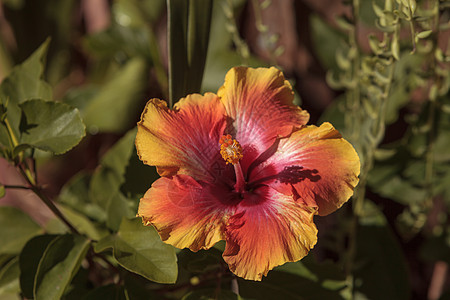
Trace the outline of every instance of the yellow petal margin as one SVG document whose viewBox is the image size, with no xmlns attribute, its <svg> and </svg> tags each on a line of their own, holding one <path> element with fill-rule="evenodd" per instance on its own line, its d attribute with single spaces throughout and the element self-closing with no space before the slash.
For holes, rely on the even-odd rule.
<svg viewBox="0 0 450 300">
<path fill-rule="evenodd" d="M 166 102 L 158 99 L 151 99 L 147 104 L 137 125 L 136 148 L 140 158 L 145 164 L 156 166 L 161 176 L 170 176 L 179 172 L 193 176 L 197 179 L 208 179 L 208 171 L 216 160 L 219 154 L 217 150 L 217 144 L 226 125 L 225 112 L 223 105 L 215 94 L 207 93 L 203 96 L 198 94 L 189 95 L 178 102 L 173 111 L 168 108 Z"/>
<path fill-rule="evenodd" d="M 152 224 L 157 230 L 160 235 L 162 240 L 178 248 L 188 248 L 193 251 L 197 251 L 201 249 L 207 249 L 223 238 L 228 207 L 222 205 L 207 186 L 203 186 L 191 177 L 186 175 L 177 175 L 172 178 L 163 177 L 154 182 L 152 186 L 146 193 L 140 201 L 138 215 L 143 218 L 144 225 L 148 225 Z"/>
<path fill-rule="evenodd" d="M 292 189 L 289 184 L 295 186 L 297 200 L 311 206 L 317 206 L 319 215 L 326 215 L 332 213 L 344 204 L 353 194 L 354 189 L 359 182 L 360 166 L 359 157 L 352 145 L 342 137 L 338 131 L 329 123 L 323 123 L 320 127 L 314 126 L 307 126 L 295 132 L 287 139 L 281 140 L 277 152 L 269 161 L 278 167 L 280 172 L 292 165 L 302 167 L 300 174 L 303 178 L 297 182 L 286 183 L 278 182 L 274 187 L 280 191 L 284 189 L 284 193 L 292 195 Z"/>
<path fill-rule="evenodd" d="M 236 130 L 236 138 L 243 146 L 252 144 L 261 151 L 266 150 L 277 136 L 285 136 L 291 133 L 293 127 L 298 127 L 306 124 L 309 119 L 309 113 L 305 111 L 293 104 L 294 94 L 291 85 L 284 77 L 281 71 L 275 68 L 260 68 L 234 67 L 226 75 L 224 84 L 217 93 L 224 105 L 226 109 L 227 116 L 234 120 L 234 126 Z"/>
<path fill-rule="evenodd" d="M 253 206 L 242 205 L 229 220 L 226 229 L 226 247 L 223 254 L 224 260 L 228 263 L 230 270 L 238 276 L 245 279 L 258 281 L 276 266 L 289 262 L 297 261 L 307 255 L 309 251 L 317 243 L 317 230 L 313 220 L 316 210 L 297 203 L 289 196 L 284 195 L 266 187 L 259 192 L 266 192 L 267 202 Z"/>
</svg>

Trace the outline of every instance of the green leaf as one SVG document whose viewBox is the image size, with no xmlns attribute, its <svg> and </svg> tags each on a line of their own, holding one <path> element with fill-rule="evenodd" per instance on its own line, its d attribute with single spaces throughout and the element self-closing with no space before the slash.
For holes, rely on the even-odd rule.
<svg viewBox="0 0 450 300">
<path fill-rule="evenodd" d="M 77 109 L 63 103 L 57 102 L 48 102 L 38 99 L 23 102 L 20 106 L 23 111 L 23 116 L 20 128 L 22 134 L 19 147 L 27 146 L 43 150 L 52 152 L 56 154 L 61 154 L 66 152 L 78 144 L 85 135 L 85 127 Z"/>
<path fill-rule="evenodd" d="M 94 243 L 94 248 L 93 248 L 96 253 L 100 253 L 105 251 L 110 248 L 114 248 L 115 235 L 109 235 L 98 241 L 99 242 Z"/>
<path fill-rule="evenodd" d="M 20 290 L 19 279 L 20 272 L 19 263 L 19 258 L 15 257 L 9 261 L 6 265 L 4 265 L 0 271 L 0 295 L 8 293 L 13 293 L 17 294 Z"/>
<path fill-rule="evenodd" d="M 50 242 L 43 255 L 39 263 L 36 273 L 33 292 L 35 300 L 44 299 L 42 300 L 60 299 L 69 283 L 79 269 L 81 262 L 85 255 L 90 245 L 89 240 L 81 236 L 68 235 L 64 235 L 56 238 Z"/>
<path fill-rule="evenodd" d="M 367 296 L 371 299 L 410 299 L 410 287 L 406 262 L 398 242 L 388 226 L 387 222 L 384 216 L 373 203 L 366 199 L 364 210 L 365 215 L 360 220 L 360 226 L 358 230 L 357 240 L 357 251 L 354 274 L 355 282 L 359 283 L 355 286 L 356 290 Z"/>
<path fill-rule="evenodd" d="M 11 125 L 12 130 L 15 135 L 19 137 L 19 126 L 21 115 L 21 111 L 18 105 L 27 100 L 39 98 L 47 100 L 52 100 L 52 89 L 42 78 L 44 70 L 45 58 L 49 44 L 50 39 L 47 39 L 30 57 L 21 64 L 14 67 L 10 74 L 0 83 L 0 104 L 4 105 L 8 102 L 7 109 L 7 118 Z M 10 147 L 5 127 L 0 124 L 0 144 Z"/>
<path fill-rule="evenodd" d="M 18 254 L 26 244 L 29 239 L 41 232 L 41 228 L 27 215 L 20 210 L 12 207 L 0 207 L 0 228 L 5 229 L 0 231 L 0 254 Z"/>
<path fill-rule="evenodd" d="M 92 177 L 90 189 L 90 196 L 95 202 L 106 203 L 109 198 L 117 192 L 124 180 L 124 176 L 129 159 L 134 147 L 134 141 L 136 133 L 136 128 L 130 131 L 110 149 L 102 158 L 99 166 Z"/>
<path fill-rule="evenodd" d="M 57 235 L 40 235 L 42 236 L 37 236 L 28 241 L 20 254 L 19 258 L 20 274 L 20 284 L 21 290 L 24 296 L 29 299 L 33 299 L 33 293 L 34 279 L 41 259 L 46 249 L 50 242 L 57 238 Z"/>
<path fill-rule="evenodd" d="M 313 14 L 310 18 L 309 21 L 312 31 L 312 38 L 313 46 L 322 66 L 329 70 L 337 70 L 337 64 L 335 55 L 335 51 L 329 51 L 329 49 L 335 49 L 342 48 L 342 39 L 345 37 L 342 33 L 333 28 L 325 22 L 318 16 Z"/>
<path fill-rule="evenodd" d="M 106 225 L 114 231 L 118 230 L 122 217 L 130 218 L 134 216 L 137 204 L 126 197 L 120 192 L 120 187 L 126 180 L 125 175 L 132 153 L 135 153 L 134 141 L 136 134 L 136 127 L 118 141 L 101 159 L 100 166 L 96 171 L 92 177 L 90 193 L 91 198 L 105 208 L 107 215 Z M 133 179 L 137 175 L 135 172 Z"/>
<path fill-rule="evenodd" d="M 423 178 L 425 170 L 425 164 L 423 160 L 414 158 L 408 149 L 397 144 L 393 144 L 388 149 L 395 149 L 395 153 L 391 153 L 385 160 L 379 161 L 375 164 L 374 168 L 370 170 L 368 178 L 368 184 L 375 192 L 382 196 L 393 200 L 405 205 L 409 205 L 422 203 L 426 198 L 426 189 L 423 188 Z M 408 147 L 413 147 L 417 150 L 420 145 L 409 139 Z"/>
<path fill-rule="evenodd" d="M 191 93 L 200 92 L 208 47 L 210 26 L 212 11 L 212 0 L 167 0 L 168 12 L 168 36 L 169 58 L 169 86 L 170 106 L 186 95 Z"/>
<path fill-rule="evenodd" d="M 113 196 L 108 203 L 107 210 L 107 217 L 106 226 L 116 232 L 119 228 L 123 217 L 128 218 L 133 218 L 136 214 L 136 205 L 127 199 L 122 193 L 119 192 Z"/>
<path fill-rule="evenodd" d="M 400 58 L 400 48 L 399 44 L 398 35 L 394 34 L 393 37 L 391 45 L 391 49 L 393 57 L 397 60 L 401 59 Z"/>
<path fill-rule="evenodd" d="M 30 99 L 41 98 L 47 100 L 52 100 L 52 90 L 49 84 L 42 80 L 43 72 L 44 74 L 45 59 L 50 41 L 48 38 L 30 57 L 21 64 L 14 67 L 12 71 L 3 81 L 0 86 L 0 99 L 8 99 L 13 103 L 18 104 Z"/>
<path fill-rule="evenodd" d="M 137 218 L 130 220 L 124 218 L 121 224 L 118 232 L 113 238 L 109 237 L 102 240 L 96 245 L 95 250 L 101 251 L 113 246 L 113 254 L 115 258 L 121 266 L 130 271 L 138 274 L 152 281 L 160 283 L 174 283 L 177 278 L 177 258 L 173 247 L 162 242 L 157 232 L 153 227 L 143 226 L 141 220 Z"/>
<path fill-rule="evenodd" d="M 188 94 L 200 92 L 206 60 L 209 39 L 213 0 L 190 0 L 189 3 L 187 45 L 189 68 L 189 73 L 187 79 L 187 88 L 186 93 Z"/>
<path fill-rule="evenodd" d="M 92 201 L 102 208 L 106 209 L 110 200 L 117 192 L 123 180 L 122 176 L 114 170 L 110 168 L 100 166 L 95 172 L 92 177 L 89 190 L 89 196 Z"/>
<path fill-rule="evenodd" d="M 172 107 L 174 103 L 184 96 L 186 95 L 187 86 L 186 88 L 187 75 L 189 71 L 187 36 L 188 16 L 188 9 L 190 0 L 167 0 L 168 22 L 168 32 L 169 74 L 169 106 Z"/>
<path fill-rule="evenodd" d="M 137 57 L 132 59 L 121 69 L 120 69 L 110 81 L 103 85 L 97 95 L 93 97 L 89 103 L 82 112 L 84 121 L 90 132 L 111 132 L 120 133 L 130 127 L 135 122 L 141 107 L 139 104 L 142 100 L 141 95 L 145 86 L 147 66 L 142 58 Z"/>
<path fill-rule="evenodd" d="M 129 57 L 134 57 L 138 56 L 146 58 L 147 60 L 151 60 L 150 53 L 149 33 L 147 28 L 143 26 L 136 27 L 122 26 L 114 23 L 111 27 L 104 31 L 92 34 L 86 37 L 83 41 L 84 48 L 90 53 L 96 57 L 103 58 L 113 58 L 119 54 L 123 55 L 124 53 Z M 123 18 L 122 14 L 119 18 Z"/>
<path fill-rule="evenodd" d="M 80 172 L 71 178 L 62 188 L 58 198 L 59 202 L 84 215 L 95 221 L 100 222 L 106 221 L 106 213 L 103 208 L 102 208 L 91 200 L 89 194 L 89 186 L 91 179 L 90 174 L 85 174 L 84 172 Z"/>
<path fill-rule="evenodd" d="M 99 240 L 107 234 L 106 230 L 102 229 L 97 226 L 83 214 L 77 212 L 63 205 L 59 205 L 58 207 L 63 214 L 74 227 L 78 229 L 80 233 L 84 234 L 90 238 L 94 240 Z M 67 232 L 67 226 L 63 222 L 56 218 L 54 218 L 47 223 L 46 230 L 53 234 L 63 234 Z"/>
<path fill-rule="evenodd" d="M 115 231 L 119 228 L 122 217 L 132 217 L 137 206 L 136 202 L 131 201 L 120 192 L 120 187 L 125 181 L 125 177 L 126 169 L 130 161 L 130 157 L 134 151 L 134 141 L 136 133 L 136 128 L 131 130 L 114 145 L 102 158 L 99 166 L 93 175 L 90 185 L 89 194 L 90 199 L 104 209 L 107 213 L 107 226 Z"/>
<path fill-rule="evenodd" d="M 124 176 L 125 180 L 121 187 L 121 191 L 127 198 L 132 199 L 140 199 L 149 188 L 150 186 L 159 176 L 156 171 L 156 168 L 143 164 L 139 159 L 135 149 L 132 154 L 131 154 L 127 168 Z"/>
<path fill-rule="evenodd" d="M 319 120 L 318 124 L 325 122 L 330 122 L 340 132 L 345 136 L 346 127 L 345 124 L 345 119 L 346 99 L 346 95 L 341 95 L 334 99 L 334 100 L 326 109 L 322 114 Z"/>
<path fill-rule="evenodd" d="M 134 142 L 136 135 L 137 130 L 134 128 L 129 131 L 101 158 L 100 164 L 104 167 L 108 167 L 115 170 L 118 174 L 123 175 L 128 164 L 128 161 L 134 148 Z"/>
<path fill-rule="evenodd" d="M 433 30 L 427 30 L 420 32 L 415 35 L 420 39 L 422 39 L 426 38 L 431 35 L 432 31 Z"/>
<path fill-rule="evenodd" d="M 114 250 L 114 256 L 123 267 L 144 277 L 150 280 L 161 283 L 175 283 L 177 276 L 177 261 L 174 249 L 171 245 L 166 244 L 162 242 L 157 232 L 153 227 L 143 226 L 140 219 L 136 218 L 131 220 L 123 219 L 115 241 Z"/>
<path fill-rule="evenodd" d="M 0 198 L 4 197 L 6 193 L 6 190 L 4 185 L 0 184 Z"/>
<path fill-rule="evenodd" d="M 409 103 L 411 90 L 415 90 L 420 86 L 414 78 L 416 72 L 412 72 L 409 70 L 415 70 L 421 66 L 424 62 L 424 56 L 414 55 L 404 55 L 395 63 L 393 84 L 386 103 L 386 123 L 389 124 L 393 123 L 397 120 L 400 109 Z"/>
</svg>

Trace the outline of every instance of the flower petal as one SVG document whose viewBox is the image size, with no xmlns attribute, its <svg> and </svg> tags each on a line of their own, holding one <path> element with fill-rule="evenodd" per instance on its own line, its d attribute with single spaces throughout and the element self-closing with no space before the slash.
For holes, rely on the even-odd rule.
<svg viewBox="0 0 450 300">
<path fill-rule="evenodd" d="M 207 179 L 212 180 L 214 164 L 222 160 L 219 151 L 219 140 L 226 126 L 225 110 L 216 94 L 208 93 L 203 96 L 198 94 L 189 95 L 178 102 L 173 111 L 168 109 L 166 102 L 158 99 L 153 99 L 148 102 L 142 114 L 136 138 L 136 146 L 139 157 L 145 164 L 157 166 L 160 175 L 169 176 L 177 173 L 188 174 L 199 180 Z"/>
<path fill-rule="evenodd" d="M 299 260 L 305 256 L 317 241 L 317 230 L 312 217 L 317 212 L 313 208 L 297 203 L 289 196 L 279 193 L 268 187 L 264 186 L 256 190 L 253 196 L 260 200 L 255 202 L 251 199 L 244 199 L 228 222 L 226 229 L 226 246 L 223 256 L 231 271 L 241 278 L 252 280 L 261 280 L 263 275 L 267 275 L 268 271 L 279 265 L 289 262 Z M 261 203 L 261 199 L 265 200 Z"/>
<path fill-rule="evenodd" d="M 274 141 L 277 136 L 285 136 L 289 135 L 294 127 L 298 127 L 307 123 L 309 119 L 309 113 L 292 104 L 294 95 L 290 84 L 284 77 L 281 71 L 275 68 L 260 68 L 234 67 L 226 75 L 224 85 L 219 89 L 218 94 L 225 106 L 227 115 L 234 120 L 235 137 L 242 146 L 246 162 L 251 162 L 270 146 Z"/>
<path fill-rule="evenodd" d="M 255 171 L 251 176 L 253 182 L 263 182 L 273 187 L 284 194 L 293 196 L 311 207 L 318 207 L 319 215 L 326 215 L 333 212 L 344 204 L 352 195 L 355 187 L 359 181 L 360 165 L 359 157 L 351 144 L 344 139 L 330 123 L 324 123 L 320 127 L 308 126 L 296 131 L 288 138 L 280 140 L 277 150 L 266 162 L 263 166 L 254 170 Z M 273 181 L 268 183 L 264 178 Z"/>
<path fill-rule="evenodd" d="M 158 231 L 163 241 L 178 248 L 189 248 L 193 251 L 210 248 L 217 242 L 223 239 L 224 228 L 229 208 L 224 202 L 223 191 L 220 186 L 214 186 L 213 188 L 207 184 L 195 181 L 192 177 L 185 175 L 176 175 L 171 179 L 162 177 L 154 182 L 152 186 L 146 193 L 140 201 L 138 212 L 138 216 L 143 218 L 144 225 L 148 225 L 152 224 Z M 222 197 L 219 201 L 218 196 Z"/>
</svg>

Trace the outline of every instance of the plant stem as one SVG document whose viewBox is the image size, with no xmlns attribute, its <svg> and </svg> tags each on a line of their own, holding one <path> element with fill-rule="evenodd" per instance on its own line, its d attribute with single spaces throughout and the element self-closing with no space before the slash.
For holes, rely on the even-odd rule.
<svg viewBox="0 0 450 300">
<path fill-rule="evenodd" d="M 239 296 L 239 287 L 238 282 L 236 276 L 233 276 L 233 279 L 231 281 L 231 291 L 235 294 Z"/>
<path fill-rule="evenodd" d="M 72 233 L 76 234 L 80 234 L 76 228 L 70 223 L 62 213 L 56 206 L 42 191 L 40 187 L 36 186 L 34 178 L 31 176 L 30 172 L 27 172 L 24 170 L 19 166 L 18 168 L 23 177 L 24 177 L 30 186 L 30 188 L 44 203 L 65 225 L 69 228 Z"/>
<path fill-rule="evenodd" d="M 6 118 L 5 117 L 4 123 L 7 129 L 10 140 L 13 147 L 17 146 L 18 145 L 18 141 L 13 131 L 8 119 Z"/>
<path fill-rule="evenodd" d="M 31 187 L 16 185 L 2 185 L 6 188 L 4 189 L 24 189 L 29 190 L 33 189 Z"/>
</svg>

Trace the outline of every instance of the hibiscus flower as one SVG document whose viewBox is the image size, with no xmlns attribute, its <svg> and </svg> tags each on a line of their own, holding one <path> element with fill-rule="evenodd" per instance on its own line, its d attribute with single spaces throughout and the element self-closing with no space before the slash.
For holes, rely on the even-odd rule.
<svg viewBox="0 0 450 300">
<path fill-rule="evenodd" d="M 188 248 L 194 251 L 209 248 L 222 239 L 227 242 L 222 256 L 232 272 L 245 279 L 259 280 L 276 266 L 302 259 L 317 242 L 317 229 L 313 221 L 314 215 L 327 215 L 339 208 L 350 198 L 357 183 L 360 167 L 359 158 L 353 147 L 327 122 L 318 127 L 306 125 L 309 119 L 309 113 L 292 104 L 293 92 L 291 86 L 280 71 L 275 68 L 259 68 L 235 67 L 227 73 L 224 84 L 217 93 L 195 94 L 189 95 L 179 101 L 172 110 L 168 108 L 165 101 L 153 98 L 148 102 L 138 124 L 136 143 L 138 155 L 143 162 L 156 167 L 161 177 L 155 181 L 140 201 L 138 213 L 145 225 L 154 225 L 163 241 L 178 248 Z"/>
</svg>

